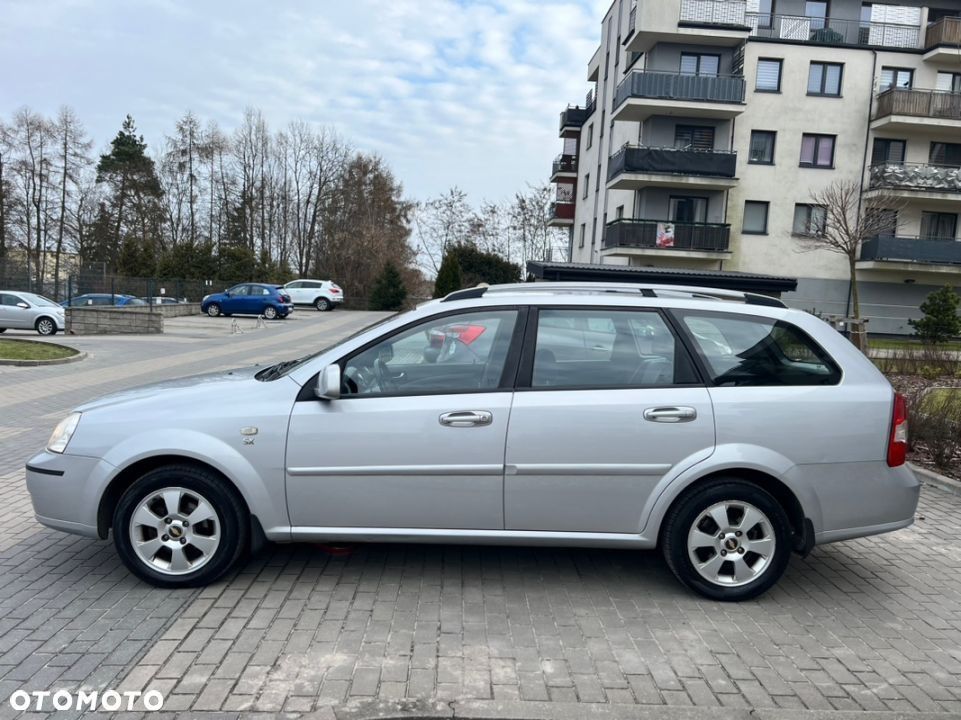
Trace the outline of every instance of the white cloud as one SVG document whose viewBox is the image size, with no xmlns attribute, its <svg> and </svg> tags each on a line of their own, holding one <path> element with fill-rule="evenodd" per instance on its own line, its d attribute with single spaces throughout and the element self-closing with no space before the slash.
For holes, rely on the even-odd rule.
<svg viewBox="0 0 961 720">
<path fill-rule="evenodd" d="M 0 114 L 7 116 L 23 104 L 51 114 L 62 103 L 73 105 L 101 146 L 105 146 L 128 111 L 133 114 L 148 141 L 156 146 L 186 108 L 229 128 L 236 126 L 246 105 L 259 107 L 274 128 L 296 118 L 333 126 L 360 148 L 382 154 L 413 196 L 424 197 L 458 184 L 476 200 L 497 199 L 548 176 L 550 160 L 561 148 L 556 129 L 558 112 L 570 102 L 581 101 L 586 90 L 586 63 L 596 45 L 603 8 L 596 0 L 537 2 L 530 0 L 412 0 L 389 3 L 372 0 L 279 0 L 270 4 L 248 0 L 152 0 L 146 3 L 125 3 L 120 0 L 51 0 L 42 11 L 30 0 L 7 0 L 0 35 L 0 66 L 8 70 L 0 87 Z"/>
</svg>

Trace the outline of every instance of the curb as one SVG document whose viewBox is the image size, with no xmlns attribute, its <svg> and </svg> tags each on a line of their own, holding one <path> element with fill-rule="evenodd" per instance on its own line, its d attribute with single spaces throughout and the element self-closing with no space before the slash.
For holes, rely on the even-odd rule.
<svg viewBox="0 0 961 720">
<path fill-rule="evenodd" d="M 961 495 L 961 481 L 956 480 L 928 469 L 909 463 L 909 467 L 913 470 L 915 474 L 925 482 L 948 492 Z"/>
<path fill-rule="evenodd" d="M 85 359 L 89 354 L 84 351 L 79 351 L 69 346 L 61 345 L 54 343 L 46 343 L 42 341 L 19 339 L 11 339 L 16 342 L 39 344 L 48 344 L 73 350 L 75 354 L 64 358 L 33 360 L 0 359 L 0 366 L 29 367 L 66 364 L 79 361 Z"/>
</svg>

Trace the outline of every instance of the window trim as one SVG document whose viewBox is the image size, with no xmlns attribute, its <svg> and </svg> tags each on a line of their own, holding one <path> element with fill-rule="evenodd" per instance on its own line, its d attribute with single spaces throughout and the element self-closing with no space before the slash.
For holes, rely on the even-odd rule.
<svg viewBox="0 0 961 720">
<path fill-rule="evenodd" d="M 531 306 L 526 325 L 527 327 L 514 387 L 514 392 L 575 392 L 607 390 L 616 391 L 653 389 L 657 390 L 706 387 L 704 372 L 679 332 L 669 313 L 665 308 L 650 306 L 568 305 L 551 305 Z M 560 310 L 622 312 L 645 312 L 658 314 L 675 339 L 675 356 L 681 352 L 686 358 L 696 380 L 690 383 L 681 384 L 643 385 L 597 386 L 598 385 L 532 387 L 533 367 L 539 323 L 540 310 Z"/>
<path fill-rule="evenodd" d="M 799 167 L 807 169 L 818 169 L 831 170 L 835 169 L 836 152 L 837 142 L 837 135 L 826 134 L 822 133 L 802 133 L 801 148 L 800 147 Z M 807 163 L 803 161 L 803 146 L 805 137 L 812 137 L 815 139 L 814 156 L 815 161 L 819 154 L 820 145 L 823 139 L 830 138 L 832 145 L 831 159 L 829 165 L 824 165 L 813 163 Z"/>
<path fill-rule="evenodd" d="M 822 234 L 798 232 L 795 228 L 795 219 L 798 207 L 805 207 L 810 209 L 821 208 L 824 212 L 824 218 L 825 228 L 827 225 L 827 209 L 825 206 L 814 203 L 795 203 L 794 208 L 794 212 L 792 215 L 792 229 L 791 233 L 793 237 L 816 238 L 820 238 L 825 236 Z"/>
<path fill-rule="evenodd" d="M 678 70 L 678 74 L 691 75 L 701 77 L 718 77 L 722 74 L 720 73 L 721 63 L 721 53 L 689 51 L 682 51 L 680 54 Z M 712 57 L 717 59 L 717 72 L 714 74 L 701 74 L 701 59 L 705 57 Z M 681 68 L 685 57 L 693 57 L 697 58 L 695 73 L 684 73 Z"/>
<path fill-rule="evenodd" d="M 781 93 L 784 60 L 783 58 L 763 57 L 758 57 L 755 69 L 755 83 L 754 92 L 759 93 L 777 94 Z M 777 81 L 777 85 L 776 89 L 758 88 L 759 67 L 762 62 L 772 62 L 777 63 L 778 67 Z"/>
<path fill-rule="evenodd" d="M 775 164 L 776 147 L 778 131 L 752 129 L 749 139 L 748 154 L 747 164 L 767 166 L 774 166 Z M 751 148 L 753 144 L 753 138 L 755 133 L 762 133 L 770 135 L 772 137 L 771 148 L 771 161 L 760 161 L 751 159 Z"/>
<path fill-rule="evenodd" d="M 880 93 L 891 89 L 914 89 L 915 69 L 913 68 L 901 66 L 882 66 L 878 78 L 878 87 Z M 897 75 L 902 72 L 907 72 L 910 76 L 909 86 L 903 87 L 897 84 Z M 889 70 L 893 71 L 892 84 L 886 86 L 882 84 L 884 74 L 885 70 Z"/>
<path fill-rule="evenodd" d="M 844 63 L 811 60 L 809 67 L 809 72 L 807 96 L 811 97 L 842 98 L 844 93 L 842 93 L 844 77 Z M 838 89 L 838 93 L 831 93 L 824 91 L 828 76 L 826 70 L 829 67 L 835 67 L 839 68 Z M 821 90 L 818 92 L 811 92 L 810 87 L 811 78 L 810 74 L 816 64 L 821 66 L 822 70 L 820 86 Z"/>
<path fill-rule="evenodd" d="M 751 235 L 759 235 L 764 236 L 769 234 L 769 225 L 770 201 L 745 200 L 745 208 L 742 217 L 742 234 Z M 745 220 L 747 215 L 746 211 L 748 203 L 749 204 L 763 205 L 765 207 L 764 224 L 763 230 L 748 230 L 745 226 Z"/>
<path fill-rule="evenodd" d="M 360 395 L 344 395 L 332 402 L 353 401 L 371 399 L 424 397 L 428 396 L 451 395 L 486 394 L 504 392 L 511 392 L 516 384 L 520 356 L 530 316 L 530 307 L 523 305 L 491 305 L 454 309 L 413 320 L 387 333 L 381 335 L 331 362 L 340 366 L 342 378 L 347 362 L 377 345 L 419 325 L 449 317 L 477 313 L 486 313 L 515 311 L 517 315 L 501 376 L 496 387 L 481 389 L 423 391 L 414 393 L 409 392 L 372 393 Z M 319 373 L 309 379 L 298 394 L 296 401 L 322 401 L 313 394 Z"/>
</svg>

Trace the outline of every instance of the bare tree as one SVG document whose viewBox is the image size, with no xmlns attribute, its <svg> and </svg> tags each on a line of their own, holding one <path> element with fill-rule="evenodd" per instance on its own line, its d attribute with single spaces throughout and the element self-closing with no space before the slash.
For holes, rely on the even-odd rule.
<svg viewBox="0 0 961 720">
<path fill-rule="evenodd" d="M 905 207 L 904 201 L 890 194 L 863 197 L 861 185 L 857 180 L 836 181 L 827 187 L 812 194 L 812 204 L 810 221 L 801 239 L 801 249 L 805 251 L 825 250 L 844 256 L 848 266 L 851 291 L 850 315 L 854 323 L 853 341 L 862 351 L 866 346 L 866 338 L 861 313 L 856 268 L 861 246 L 866 241 L 879 235 L 896 233 L 898 213 Z"/>
<path fill-rule="evenodd" d="M 72 213 L 71 207 L 77 203 L 76 194 L 82 180 L 83 173 L 90 167 L 92 161 L 88 154 L 94 144 L 88 138 L 82 125 L 71 108 L 64 106 L 60 110 L 52 128 L 58 147 L 57 165 L 54 170 L 59 177 L 60 191 L 53 275 L 54 281 L 54 297 L 59 296 L 60 286 L 61 262 L 70 227 L 69 218 Z"/>
<path fill-rule="evenodd" d="M 460 242 L 470 241 L 476 233 L 477 227 L 476 215 L 468 202 L 466 193 L 455 186 L 439 197 L 430 199 L 416 207 L 414 221 L 417 233 L 417 244 L 424 269 L 434 274 L 438 271 L 442 260 L 450 245 Z"/>
</svg>

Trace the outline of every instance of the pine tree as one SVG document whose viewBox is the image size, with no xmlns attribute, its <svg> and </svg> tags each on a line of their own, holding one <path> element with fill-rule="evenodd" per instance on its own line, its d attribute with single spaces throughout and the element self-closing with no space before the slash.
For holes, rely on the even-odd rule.
<svg viewBox="0 0 961 720">
<path fill-rule="evenodd" d="M 450 293 L 462 289 L 463 285 L 460 263 L 452 250 L 448 250 L 443 259 L 436 279 L 433 297 L 436 298 L 444 297 Z"/>
<path fill-rule="evenodd" d="M 375 310 L 392 311 L 401 309 L 407 297 L 407 291 L 400 273 L 397 268 L 392 262 L 388 261 L 374 283 L 369 300 L 369 310 Z"/>
<path fill-rule="evenodd" d="M 942 343 L 961 335 L 961 319 L 958 315 L 958 309 L 961 300 L 952 287 L 945 286 L 931 293 L 921 305 L 920 309 L 924 315 L 920 320 L 908 320 L 909 324 L 920 338 L 931 343 Z"/>
</svg>

